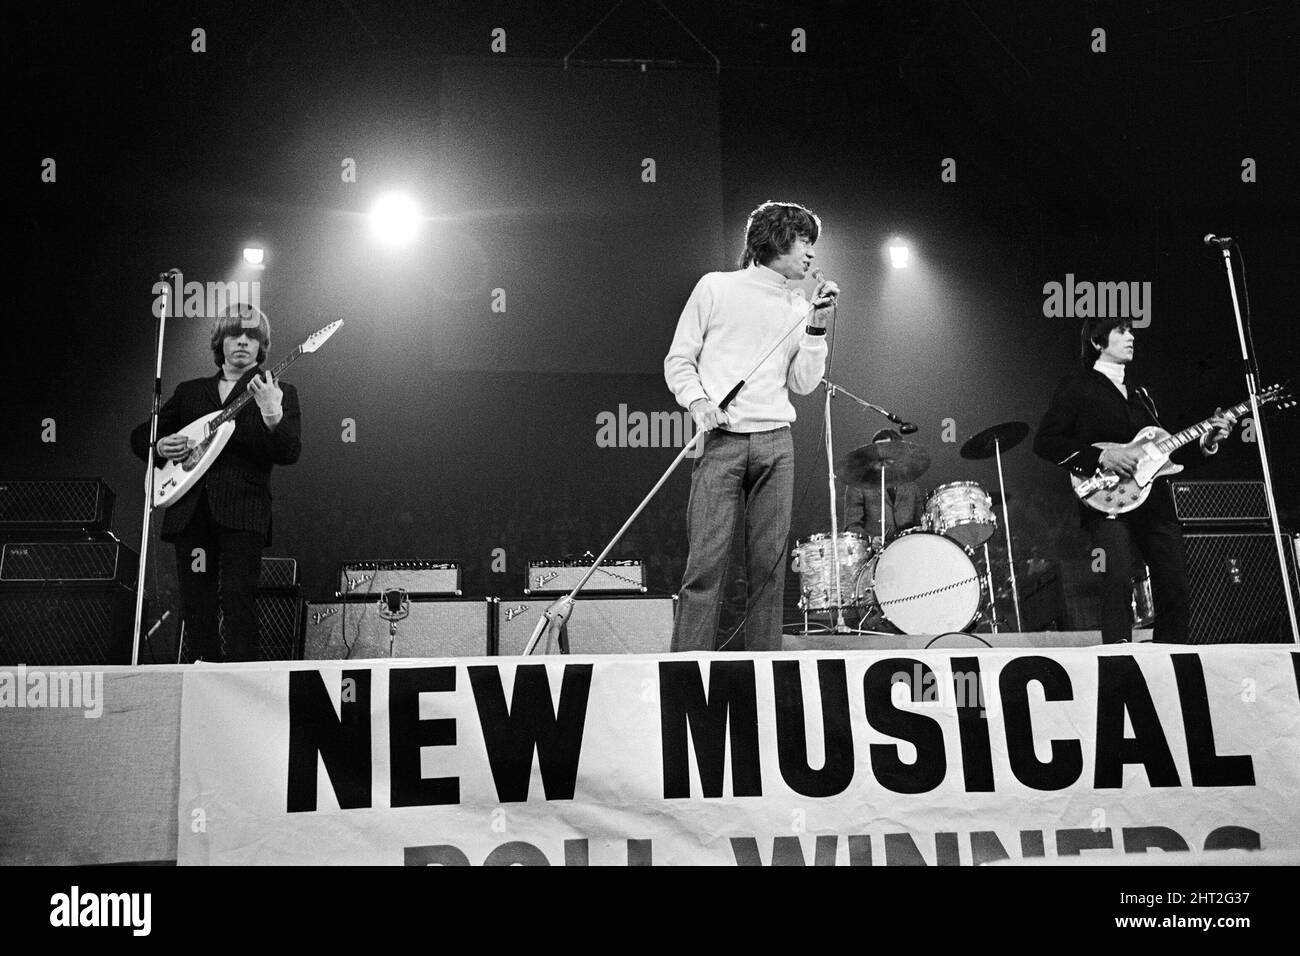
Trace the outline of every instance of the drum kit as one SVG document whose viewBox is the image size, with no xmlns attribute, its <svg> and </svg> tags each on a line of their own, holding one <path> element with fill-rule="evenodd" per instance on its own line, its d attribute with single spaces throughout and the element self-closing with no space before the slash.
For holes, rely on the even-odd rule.
<svg viewBox="0 0 1300 956">
<path fill-rule="evenodd" d="M 816 534 L 795 544 L 792 567 L 799 575 L 805 632 L 811 615 L 829 615 L 837 632 L 878 633 L 884 624 L 906 634 L 938 634 L 965 631 L 985 616 L 996 633 L 999 620 L 987 546 L 1000 525 L 991 496 L 975 481 L 953 481 L 938 486 L 926 497 L 920 526 L 885 536 L 886 491 L 919 479 L 930 467 L 930 456 L 922 446 L 903 440 L 873 442 L 854 449 L 835 463 L 833 479 L 880 496 L 881 525 L 878 537 L 851 531 Z M 1029 425 L 1013 420 L 980 431 L 961 446 L 960 456 L 971 461 L 996 457 L 1016 622 L 1020 626 L 1019 595 L 1015 580 L 1001 456 L 1028 437 Z M 848 628 L 843 621 L 845 610 L 859 613 L 859 628 Z M 978 570 L 974 559 L 982 549 L 984 572 Z"/>
</svg>

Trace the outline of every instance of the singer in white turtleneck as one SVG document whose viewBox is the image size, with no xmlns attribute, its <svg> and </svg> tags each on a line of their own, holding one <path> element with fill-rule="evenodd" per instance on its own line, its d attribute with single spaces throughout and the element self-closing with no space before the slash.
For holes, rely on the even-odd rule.
<svg viewBox="0 0 1300 956">
<path fill-rule="evenodd" d="M 834 282 L 820 281 L 809 299 L 794 285 L 810 275 L 821 223 L 808 209 L 793 203 L 765 202 L 749 215 L 740 270 L 704 274 L 686 302 L 664 363 L 665 380 L 680 404 L 689 410 L 704 436 L 702 453 L 693 468 L 687 518 L 689 552 L 674 622 L 672 651 L 709 651 L 726 647 L 750 650 L 781 650 L 785 558 L 793 495 L 793 445 L 789 426 L 796 414 L 789 393 L 808 394 L 821 382 L 827 357 L 826 325 L 837 290 Z M 747 594 L 743 642 L 718 637 L 718 623 L 733 541 L 738 523 L 744 523 Z"/>
</svg>

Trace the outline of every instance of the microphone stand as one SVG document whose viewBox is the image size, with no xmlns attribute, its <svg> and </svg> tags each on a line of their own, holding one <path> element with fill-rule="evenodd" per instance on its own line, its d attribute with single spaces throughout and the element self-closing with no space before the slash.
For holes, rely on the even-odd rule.
<svg viewBox="0 0 1300 956">
<path fill-rule="evenodd" d="M 837 510 L 837 493 L 833 449 L 831 401 L 836 393 L 841 393 L 864 407 L 878 412 L 895 424 L 904 425 L 902 420 L 885 409 L 866 401 L 827 379 L 823 377 L 822 382 L 825 388 L 824 430 L 827 460 L 831 530 L 832 571 L 835 588 L 837 621 L 832 628 L 833 633 L 853 633 L 845 621 L 843 614 L 843 597 L 840 573 Z M 884 538 L 884 471 L 882 467 L 881 488 L 881 537 Z"/>
<path fill-rule="evenodd" d="M 635 520 L 648 505 L 682 461 L 709 432 L 697 431 L 690 441 L 685 445 L 652 488 L 601 552 L 570 592 L 553 603 L 544 611 L 522 653 L 523 657 L 531 655 L 543 634 L 547 633 L 555 638 L 562 654 L 569 654 L 567 626 L 577 596 Z M 805 323 L 816 307 L 810 304 L 810 308 L 784 332 L 743 378 L 734 385 L 718 406 L 724 412 L 748 380 L 757 371 L 800 325 Z"/>
<path fill-rule="evenodd" d="M 149 444 L 146 466 L 145 498 L 136 586 L 131 665 L 138 666 L 143 615 L 144 593 L 154 495 L 154 479 L 158 421 L 161 403 L 163 351 L 166 319 L 171 305 L 171 279 L 179 270 L 173 269 L 160 275 L 159 280 L 164 287 L 161 295 L 162 305 L 158 319 L 156 346 L 155 374 L 150 415 Z"/>
<path fill-rule="evenodd" d="M 1258 398 L 1258 378 L 1253 348 L 1248 346 L 1248 341 L 1253 342 L 1244 319 L 1238 298 L 1232 265 L 1230 244 L 1224 244 L 1221 248 L 1237 329 L 1243 372 L 1245 376 L 1255 427 L 1255 431 L 1270 518 L 1288 613 L 1293 642 L 1300 643 L 1300 627 L 1297 623 L 1297 613 L 1287 566 L 1275 498 L 1262 418 Z"/>
</svg>

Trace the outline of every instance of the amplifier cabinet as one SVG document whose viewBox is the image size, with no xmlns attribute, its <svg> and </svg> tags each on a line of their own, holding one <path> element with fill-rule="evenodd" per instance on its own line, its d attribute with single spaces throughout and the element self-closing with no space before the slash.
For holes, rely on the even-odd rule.
<svg viewBox="0 0 1300 956">
<path fill-rule="evenodd" d="M 1269 518 L 1264 482 L 1259 480 L 1227 480 L 1223 481 L 1170 481 L 1177 520 L 1190 525 L 1268 524 Z"/>
<path fill-rule="evenodd" d="M 622 597 L 579 597 L 575 602 L 568 624 L 570 652 L 574 654 L 637 654 L 668 653 L 671 643 L 675 596 L 626 596 Z M 518 656 L 522 654 L 543 612 L 553 602 L 525 597 L 516 599 L 500 598 L 496 604 L 497 632 L 497 654 Z M 534 650 L 534 654 L 557 654 L 561 649 L 545 634 Z"/>
<path fill-rule="evenodd" d="M 104 583 L 96 585 L 40 586 L 0 590 L 0 665 L 24 664 L 39 666 L 131 664 L 131 629 L 134 619 L 134 590 L 123 585 Z"/>
<path fill-rule="evenodd" d="M 554 561 L 532 561 L 528 563 L 524 594 L 529 595 L 566 595 L 579 583 L 590 567 L 590 562 Z M 643 594 L 647 591 L 645 562 L 639 559 L 604 561 L 583 588 L 583 593 L 592 592 Z"/>
<path fill-rule="evenodd" d="M 0 546 L 0 583 L 71 582 L 117 582 L 130 586 L 134 586 L 137 561 L 137 553 L 114 540 L 79 540 L 6 542 Z"/>
<path fill-rule="evenodd" d="M 388 599 L 350 600 L 307 604 L 305 650 L 306 659 L 439 658 L 478 657 L 492 655 L 491 601 L 483 599 L 416 600 L 391 591 Z"/>
<path fill-rule="evenodd" d="M 348 599 L 360 596 L 377 598 L 381 592 L 392 588 L 402 589 L 412 598 L 451 596 L 460 596 L 462 592 L 462 570 L 460 564 L 420 560 L 345 561 L 340 567 L 338 593 Z"/>
<path fill-rule="evenodd" d="M 258 587 L 255 598 L 258 627 L 258 661 L 302 659 L 303 609 L 302 587 Z M 182 623 L 180 645 L 177 657 L 177 663 L 192 663 L 195 655 L 185 637 L 185 627 Z M 224 615 L 218 612 L 218 624 L 223 655 L 227 650 Z"/>
<path fill-rule="evenodd" d="M 1190 642 L 1198 644 L 1292 642 L 1283 588 L 1295 582 L 1294 546 L 1292 541 L 1284 540 L 1284 552 L 1287 558 L 1289 581 L 1285 583 L 1278 564 L 1275 542 L 1272 534 L 1256 533 L 1212 534 L 1189 532 L 1184 535 L 1190 594 Z"/>
<path fill-rule="evenodd" d="M 111 488 L 99 478 L 81 479 L 0 479 L 0 534 L 36 529 L 56 530 L 109 531 L 111 527 L 115 496 Z"/>
</svg>

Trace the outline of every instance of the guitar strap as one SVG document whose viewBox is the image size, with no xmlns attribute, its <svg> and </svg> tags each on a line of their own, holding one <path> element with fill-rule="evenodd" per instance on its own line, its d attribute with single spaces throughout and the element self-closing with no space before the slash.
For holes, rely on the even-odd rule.
<svg viewBox="0 0 1300 956">
<path fill-rule="evenodd" d="M 1164 428 L 1160 421 L 1157 409 L 1145 386 L 1136 385 L 1133 389 L 1142 402 L 1147 411 L 1149 411 L 1153 419 L 1158 427 Z"/>
</svg>

